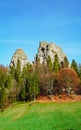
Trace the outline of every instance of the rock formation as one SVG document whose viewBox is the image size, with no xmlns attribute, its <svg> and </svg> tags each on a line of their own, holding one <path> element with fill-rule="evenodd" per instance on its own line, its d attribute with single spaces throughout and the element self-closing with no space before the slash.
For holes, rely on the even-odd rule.
<svg viewBox="0 0 81 130">
<path fill-rule="evenodd" d="M 60 47 L 55 45 L 54 43 L 50 43 L 50 44 L 46 42 L 41 42 L 39 43 L 38 54 L 37 53 L 35 57 L 35 61 L 36 63 L 37 59 L 39 59 L 41 64 L 44 62 L 45 63 L 46 63 L 46 59 L 49 55 L 51 57 L 52 63 L 54 61 L 54 57 L 56 53 L 57 54 L 59 59 L 59 62 L 62 62 L 64 59 L 65 55 Z"/>
<path fill-rule="evenodd" d="M 31 64 L 27 57 L 22 49 L 17 49 L 12 57 L 10 64 L 10 68 L 12 66 L 16 67 L 17 63 L 18 58 L 19 59 L 21 64 L 21 71 L 23 67 L 28 64 Z"/>
<path fill-rule="evenodd" d="M 38 54 L 36 54 L 35 59 L 35 63 L 39 58 L 41 65 L 43 63 L 47 64 L 46 60 L 49 55 L 53 64 L 55 54 L 57 54 L 59 59 L 60 64 L 62 62 L 63 62 L 65 55 L 60 47 L 54 44 L 54 43 L 41 42 L 39 43 Z M 10 64 L 10 68 L 12 66 L 16 67 L 17 63 L 18 58 L 19 59 L 21 63 L 21 70 L 25 65 L 29 64 L 33 64 L 34 63 L 30 62 L 22 49 L 17 49 L 12 58 Z"/>
</svg>

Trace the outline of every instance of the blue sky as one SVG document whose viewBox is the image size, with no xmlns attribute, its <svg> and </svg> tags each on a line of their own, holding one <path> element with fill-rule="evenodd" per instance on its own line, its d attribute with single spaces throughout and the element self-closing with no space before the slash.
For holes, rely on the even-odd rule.
<svg viewBox="0 0 81 130">
<path fill-rule="evenodd" d="M 33 61 L 35 53 L 37 53 L 38 46 L 40 41 L 54 42 L 55 43 L 62 48 L 64 52 L 67 56 L 70 62 L 74 59 L 78 62 L 76 63 L 81 63 L 81 0 L 0 0 L 0 64 L 9 65 L 12 56 L 14 52 L 17 48 L 21 48 L 23 49 L 30 60 Z"/>
</svg>

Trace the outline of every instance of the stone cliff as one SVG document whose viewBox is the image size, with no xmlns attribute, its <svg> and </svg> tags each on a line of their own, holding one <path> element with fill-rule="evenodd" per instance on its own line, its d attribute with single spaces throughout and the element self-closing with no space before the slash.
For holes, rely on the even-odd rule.
<svg viewBox="0 0 81 130">
<path fill-rule="evenodd" d="M 22 49 L 17 49 L 12 57 L 10 64 L 10 68 L 12 66 L 16 67 L 17 63 L 18 58 L 19 59 L 21 63 L 21 70 L 25 65 L 30 64 L 30 62 Z"/>
<path fill-rule="evenodd" d="M 60 47 L 53 43 L 41 42 L 39 43 L 38 54 L 37 53 L 35 57 L 35 61 L 36 63 L 37 59 L 39 59 L 41 64 L 44 62 L 45 63 L 46 63 L 46 59 L 49 55 L 51 57 L 52 63 L 54 61 L 54 57 L 56 53 L 57 54 L 59 59 L 59 62 L 62 62 L 64 59 L 65 55 L 62 50 L 61 47 Z"/>
<path fill-rule="evenodd" d="M 34 64 L 37 60 L 38 59 L 39 59 L 41 64 L 43 63 L 47 64 L 46 60 L 48 56 L 50 56 L 52 63 L 54 60 L 55 53 L 56 55 L 57 53 L 59 60 L 60 63 L 64 61 L 64 59 L 65 55 L 60 47 L 53 43 L 41 42 L 39 43 L 38 54 L 37 53 L 35 57 Z M 22 49 L 17 49 L 12 57 L 10 64 L 10 68 L 12 66 L 16 67 L 17 63 L 18 58 L 19 59 L 21 63 L 21 70 L 25 65 L 29 64 L 33 64 L 34 63 L 30 62 Z"/>
</svg>

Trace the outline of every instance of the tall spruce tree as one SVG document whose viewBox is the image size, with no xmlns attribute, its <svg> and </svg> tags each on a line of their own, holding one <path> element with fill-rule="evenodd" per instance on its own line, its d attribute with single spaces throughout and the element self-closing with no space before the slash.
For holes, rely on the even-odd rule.
<svg viewBox="0 0 81 130">
<path fill-rule="evenodd" d="M 7 88 L 3 87 L 0 89 L 0 108 L 5 108 L 8 104 L 8 96 L 9 92 Z"/>
<path fill-rule="evenodd" d="M 7 74 L 6 80 L 5 87 L 9 89 L 12 87 L 12 82 L 11 75 L 9 74 Z"/>
<path fill-rule="evenodd" d="M 79 75 L 78 71 L 78 67 L 77 62 L 73 59 L 71 64 L 71 68 L 75 70 L 78 75 Z"/>
<path fill-rule="evenodd" d="M 17 61 L 17 65 L 15 70 L 15 74 L 16 84 L 16 94 L 17 92 L 16 96 L 17 100 L 21 100 L 19 99 L 19 95 L 21 91 L 21 80 L 22 82 L 21 73 L 21 64 L 19 58 Z"/>
<path fill-rule="evenodd" d="M 69 67 L 69 62 L 66 56 L 64 58 L 64 67 Z"/>
<path fill-rule="evenodd" d="M 20 99 L 21 101 L 25 101 L 26 99 L 26 86 L 22 86 L 22 88 L 20 94 Z"/>
<path fill-rule="evenodd" d="M 16 71 L 14 66 L 11 66 L 10 69 L 9 73 L 11 74 L 12 79 L 15 79 L 15 73 Z"/>
<path fill-rule="evenodd" d="M 58 73 L 60 69 L 59 59 L 57 54 L 55 54 L 54 58 L 53 67 L 53 71 L 56 73 Z"/>
<path fill-rule="evenodd" d="M 7 106 L 8 98 L 8 96 L 9 92 L 7 88 L 5 88 L 6 81 L 7 77 L 8 70 L 3 66 L 0 66 L 0 108 L 3 108 Z"/>
<path fill-rule="evenodd" d="M 21 77 L 21 64 L 19 59 L 18 58 L 17 63 L 15 75 L 16 80 L 19 84 L 20 83 Z"/>
<path fill-rule="evenodd" d="M 22 83 L 21 87 L 20 98 L 23 102 L 24 101 L 30 100 L 30 95 L 29 90 L 28 81 L 29 81 L 31 76 L 33 72 L 33 66 L 28 64 L 27 65 L 23 67 L 21 78 L 22 78 L 22 82 L 21 85 Z"/>
<path fill-rule="evenodd" d="M 52 64 L 51 57 L 49 55 L 47 58 L 47 65 L 50 70 L 52 69 Z"/>
<path fill-rule="evenodd" d="M 81 81 L 81 64 L 79 64 L 78 69 L 79 77 Z"/>
<path fill-rule="evenodd" d="M 38 80 L 39 82 L 38 75 L 36 73 L 32 73 L 29 77 L 28 82 L 29 94 L 31 98 L 31 101 L 33 98 L 35 102 L 36 96 L 37 94 L 38 96 L 39 90 L 39 84 Z"/>
</svg>

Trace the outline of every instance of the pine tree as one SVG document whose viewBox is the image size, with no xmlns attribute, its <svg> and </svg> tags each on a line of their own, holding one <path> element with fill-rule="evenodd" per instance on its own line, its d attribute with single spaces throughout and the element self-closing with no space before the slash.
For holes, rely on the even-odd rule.
<svg viewBox="0 0 81 130">
<path fill-rule="evenodd" d="M 7 104 L 8 100 L 8 96 L 9 92 L 7 88 L 5 88 L 6 81 L 7 75 L 8 70 L 4 67 L 2 66 L 0 66 L 0 108 L 5 107 Z"/>
<path fill-rule="evenodd" d="M 55 54 L 54 58 L 53 67 L 53 71 L 56 73 L 58 73 L 60 69 L 59 59 L 57 54 Z"/>
<path fill-rule="evenodd" d="M 35 102 L 36 96 L 37 94 L 38 96 L 39 90 L 39 86 L 38 79 L 38 75 L 36 73 L 32 73 L 29 77 L 28 82 L 29 94 L 31 98 L 31 101 L 33 98 Z"/>
<path fill-rule="evenodd" d="M 5 87 L 6 80 L 7 76 L 7 71 L 5 71 L 5 68 L 0 68 L 0 88 Z"/>
<path fill-rule="evenodd" d="M 8 89 L 7 89 L 4 87 L 3 86 L 0 90 L 0 108 L 5 108 L 8 104 L 8 97 L 9 93 Z"/>
<path fill-rule="evenodd" d="M 21 64 L 19 59 L 18 58 L 17 63 L 15 75 L 16 80 L 19 84 L 20 83 L 21 77 Z"/>
<path fill-rule="evenodd" d="M 78 67 L 77 62 L 73 59 L 71 64 L 71 68 L 75 70 L 78 75 L 79 75 L 78 72 Z"/>
<path fill-rule="evenodd" d="M 66 56 L 64 57 L 64 61 L 61 62 L 61 69 L 67 67 L 69 67 L 69 62 Z"/>
<path fill-rule="evenodd" d="M 81 64 L 79 64 L 78 70 L 80 81 L 81 79 Z"/>
<path fill-rule="evenodd" d="M 47 61 L 47 65 L 50 70 L 52 69 L 52 63 L 51 58 L 52 57 L 48 56 Z"/>
<path fill-rule="evenodd" d="M 21 85 L 22 81 L 21 74 L 21 64 L 19 58 L 17 61 L 17 65 L 15 70 L 15 74 L 16 86 L 16 94 L 17 100 L 21 100 L 19 98 L 19 95 L 21 91 Z"/>
<path fill-rule="evenodd" d="M 11 75 L 12 79 L 15 79 L 15 73 L 16 71 L 14 66 L 11 66 L 10 69 L 10 71 L 9 71 Z"/>
<path fill-rule="evenodd" d="M 21 90 L 20 97 L 21 100 L 24 101 L 25 101 L 26 97 L 26 86 L 23 86 Z"/>
<path fill-rule="evenodd" d="M 9 89 L 12 87 L 12 82 L 11 75 L 9 73 L 6 78 L 6 80 L 5 87 Z"/>
</svg>

